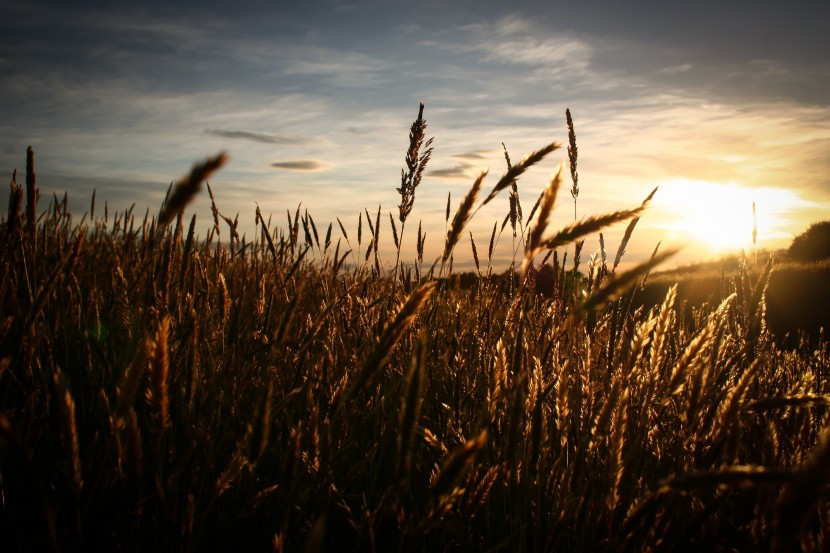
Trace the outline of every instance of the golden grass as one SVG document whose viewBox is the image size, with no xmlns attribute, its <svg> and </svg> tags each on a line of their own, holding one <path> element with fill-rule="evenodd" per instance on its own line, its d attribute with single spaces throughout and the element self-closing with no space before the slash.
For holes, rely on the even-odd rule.
<svg viewBox="0 0 830 553">
<path fill-rule="evenodd" d="M 379 261 L 381 239 L 401 244 L 403 226 L 381 236 L 382 213 L 359 213 L 356 235 L 346 224 L 320 226 L 298 206 L 281 229 L 256 210 L 256 240 L 248 244 L 212 199 L 213 227 L 200 239 L 194 215 L 184 234 L 184 192 L 174 186 L 157 221 L 136 219 L 132 209 L 74 222 L 64 198 L 40 214 L 36 230 L 23 226 L 21 186 L 12 183 L 9 215 L 0 229 L 0 483 L 3 550 L 75 549 L 392 550 L 458 549 L 654 551 L 679 550 L 827 550 L 830 521 L 827 491 L 828 347 L 779 351 L 764 323 L 765 293 L 772 266 L 750 273 L 745 264 L 715 308 L 700 309 L 687 319 L 674 286 L 652 310 L 637 306 L 644 280 L 671 252 L 660 253 L 628 271 L 608 270 L 595 258 L 586 277 L 579 271 L 580 241 L 567 268 L 564 247 L 615 222 L 631 221 L 613 265 L 616 269 L 644 206 L 586 218 L 548 235 L 558 182 L 547 187 L 529 218 L 522 220 L 516 178 L 559 146 L 554 142 L 509 169 L 482 202 L 482 173 L 448 224 L 439 275 L 421 269 L 426 234 L 419 227 L 415 259 L 387 272 Z M 469 290 L 452 285 L 453 250 L 477 210 L 510 187 L 506 216 L 515 218 L 525 276 L 495 275 L 491 264 L 499 221 L 494 224 L 485 261 L 470 234 L 478 274 Z M 552 282 L 544 295 L 536 292 L 542 263 Z M 207 173 L 194 169 L 186 183 L 201 182 Z"/>
</svg>

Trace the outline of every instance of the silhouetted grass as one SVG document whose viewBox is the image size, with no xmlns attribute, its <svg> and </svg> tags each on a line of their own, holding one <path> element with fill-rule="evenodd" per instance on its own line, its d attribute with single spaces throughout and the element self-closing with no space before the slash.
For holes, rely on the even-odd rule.
<svg viewBox="0 0 830 553">
<path fill-rule="evenodd" d="M 677 290 L 671 287 L 653 308 L 636 307 L 644 276 L 662 256 L 618 275 L 593 260 L 584 278 L 549 249 L 640 213 L 640 207 L 568 226 L 561 232 L 534 225 L 532 244 L 520 249 L 525 271 L 520 281 L 495 277 L 490 264 L 496 228 L 470 288 L 452 284 L 452 250 L 475 211 L 483 175 L 462 202 L 445 239 L 441 285 L 423 264 L 420 232 L 418 258 L 387 273 L 377 259 L 381 215 L 367 218 L 350 238 L 338 219 L 343 242 L 320 232 L 311 215 L 297 210 L 284 228 L 271 227 L 258 212 L 256 240 L 246 243 L 213 202 L 214 227 L 204 239 L 183 231 L 181 210 L 167 202 L 160 227 L 154 218 L 137 221 L 131 210 L 76 222 L 57 200 L 32 224 L 20 214 L 22 191 L 15 184 L 2 236 L 0 295 L 0 533 L 4 550 L 446 550 L 457 549 L 655 551 L 828 549 L 827 442 L 827 347 L 785 353 L 774 345 L 763 318 L 769 272 L 740 272 L 716 302 L 686 318 L 681 314 Z M 508 170 L 484 202 L 510 187 L 523 170 L 554 149 L 553 143 Z"/>
</svg>

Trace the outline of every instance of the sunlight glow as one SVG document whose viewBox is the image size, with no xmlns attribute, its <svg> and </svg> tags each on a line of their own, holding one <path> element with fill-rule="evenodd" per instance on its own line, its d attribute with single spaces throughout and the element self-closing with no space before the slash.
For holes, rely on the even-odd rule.
<svg viewBox="0 0 830 553">
<path fill-rule="evenodd" d="M 788 190 L 776 188 L 751 188 L 735 183 L 721 183 L 683 179 L 671 179 L 661 183 L 652 207 L 661 219 L 659 226 L 667 232 L 670 239 L 683 242 L 695 243 L 704 246 L 714 253 L 753 248 L 753 201 L 756 205 L 757 232 L 757 248 L 769 247 L 764 242 L 788 236 L 788 229 L 793 226 L 792 211 L 810 204 Z"/>
</svg>

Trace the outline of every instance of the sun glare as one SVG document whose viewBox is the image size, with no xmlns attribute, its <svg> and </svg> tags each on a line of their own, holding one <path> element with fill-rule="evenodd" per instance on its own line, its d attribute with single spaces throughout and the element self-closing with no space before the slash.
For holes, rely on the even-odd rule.
<svg viewBox="0 0 830 553">
<path fill-rule="evenodd" d="M 668 232 L 670 239 L 705 246 L 712 254 L 753 248 L 753 229 L 757 223 L 757 247 L 769 247 L 763 240 L 787 235 L 786 230 L 790 225 L 789 217 L 793 209 L 804 206 L 806 202 L 788 190 L 772 188 L 750 188 L 734 183 L 721 183 L 680 179 L 672 179 L 661 184 L 654 201 L 654 211 L 660 213 L 661 222 L 659 226 Z M 757 214 L 753 218 L 753 204 L 755 204 Z"/>
</svg>

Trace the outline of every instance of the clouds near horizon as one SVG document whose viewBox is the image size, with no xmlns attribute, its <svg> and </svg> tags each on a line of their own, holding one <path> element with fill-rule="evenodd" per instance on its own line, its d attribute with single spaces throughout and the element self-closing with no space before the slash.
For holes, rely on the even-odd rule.
<svg viewBox="0 0 830 553">
<path fill-rule="evenodd" d="M 217 129 L 206 129 L 205 133 L 211 135 L 232 139 L 248 140 L 265 144 L 286 145 L 294 145 L 301 142 L 296 139 L 265 133 L 235 130 Z"/>
<path fill-rule="evenodd" d="M 269 164 L 269 166 L 277 169 L 281 169 L 293 171 L 312 172 L 317 172 L 326 171 L 332 169 L 334 166 L 328 163 L 318 160 L 292 160 L 290 161 L 273 162 Z"/>
<path fill-rule="evenodd" d="M 675 178 L 735 183 L 749 188 L 788 187 L 812 206 L 792 215 L 791 233 L 830 204 L 830 69 L 829 7 L 815 2 L 792 10 L 771 2 L 628 5 L 583 6 L 532 1 L 511 7 L 495 1 L 423 2 L 310 2 L 288 7 L 258 1 L 232 10 L 220 2 L 99 6 L 51 1 L 5 2 L 0 8 L 0 110 L 0 170 L 20 166 L 20 152 L 33 143 L 43 168 L 73 187 L 86 177 L 123 182 L 165 181 L 216 149 L 229 149 L 232 162 L 219 175 L 240 188 L 280 188 L 287 171 L 304 186 L 328 191 L 305 200 L 322 206 L 316 218 L 333 220 L 346 205 L 328 200 L 346 195 L 392 207 L 410 125 L 422 100 L 435 149 L 414 208 L 427 218 L 442 211 L 447 187 L 459 187 L 487 167 L 500 174 L 504 167 L 503 142 L 514 160 L 551 141 L 567 139 L 563 112 L 568 106 L 574 115 L 580 155 L 581 205 L 599 210 L 625 208 L 655 185 Z M 521 178 L 522 197 L 536 197 L 561 155 Z M 485 208 L 471 224 L 474 232 L 493 226 L 487 217 L 504 217 Z M 440 234 L 444 221 L 438 215 L 424 224 Z M 639 226 L 649 229 L 647 213 Z M 241 202 L 228 210 L 247 209 Z M 137 189 L 134 201 L 145 201 Z"/>
</svg>

